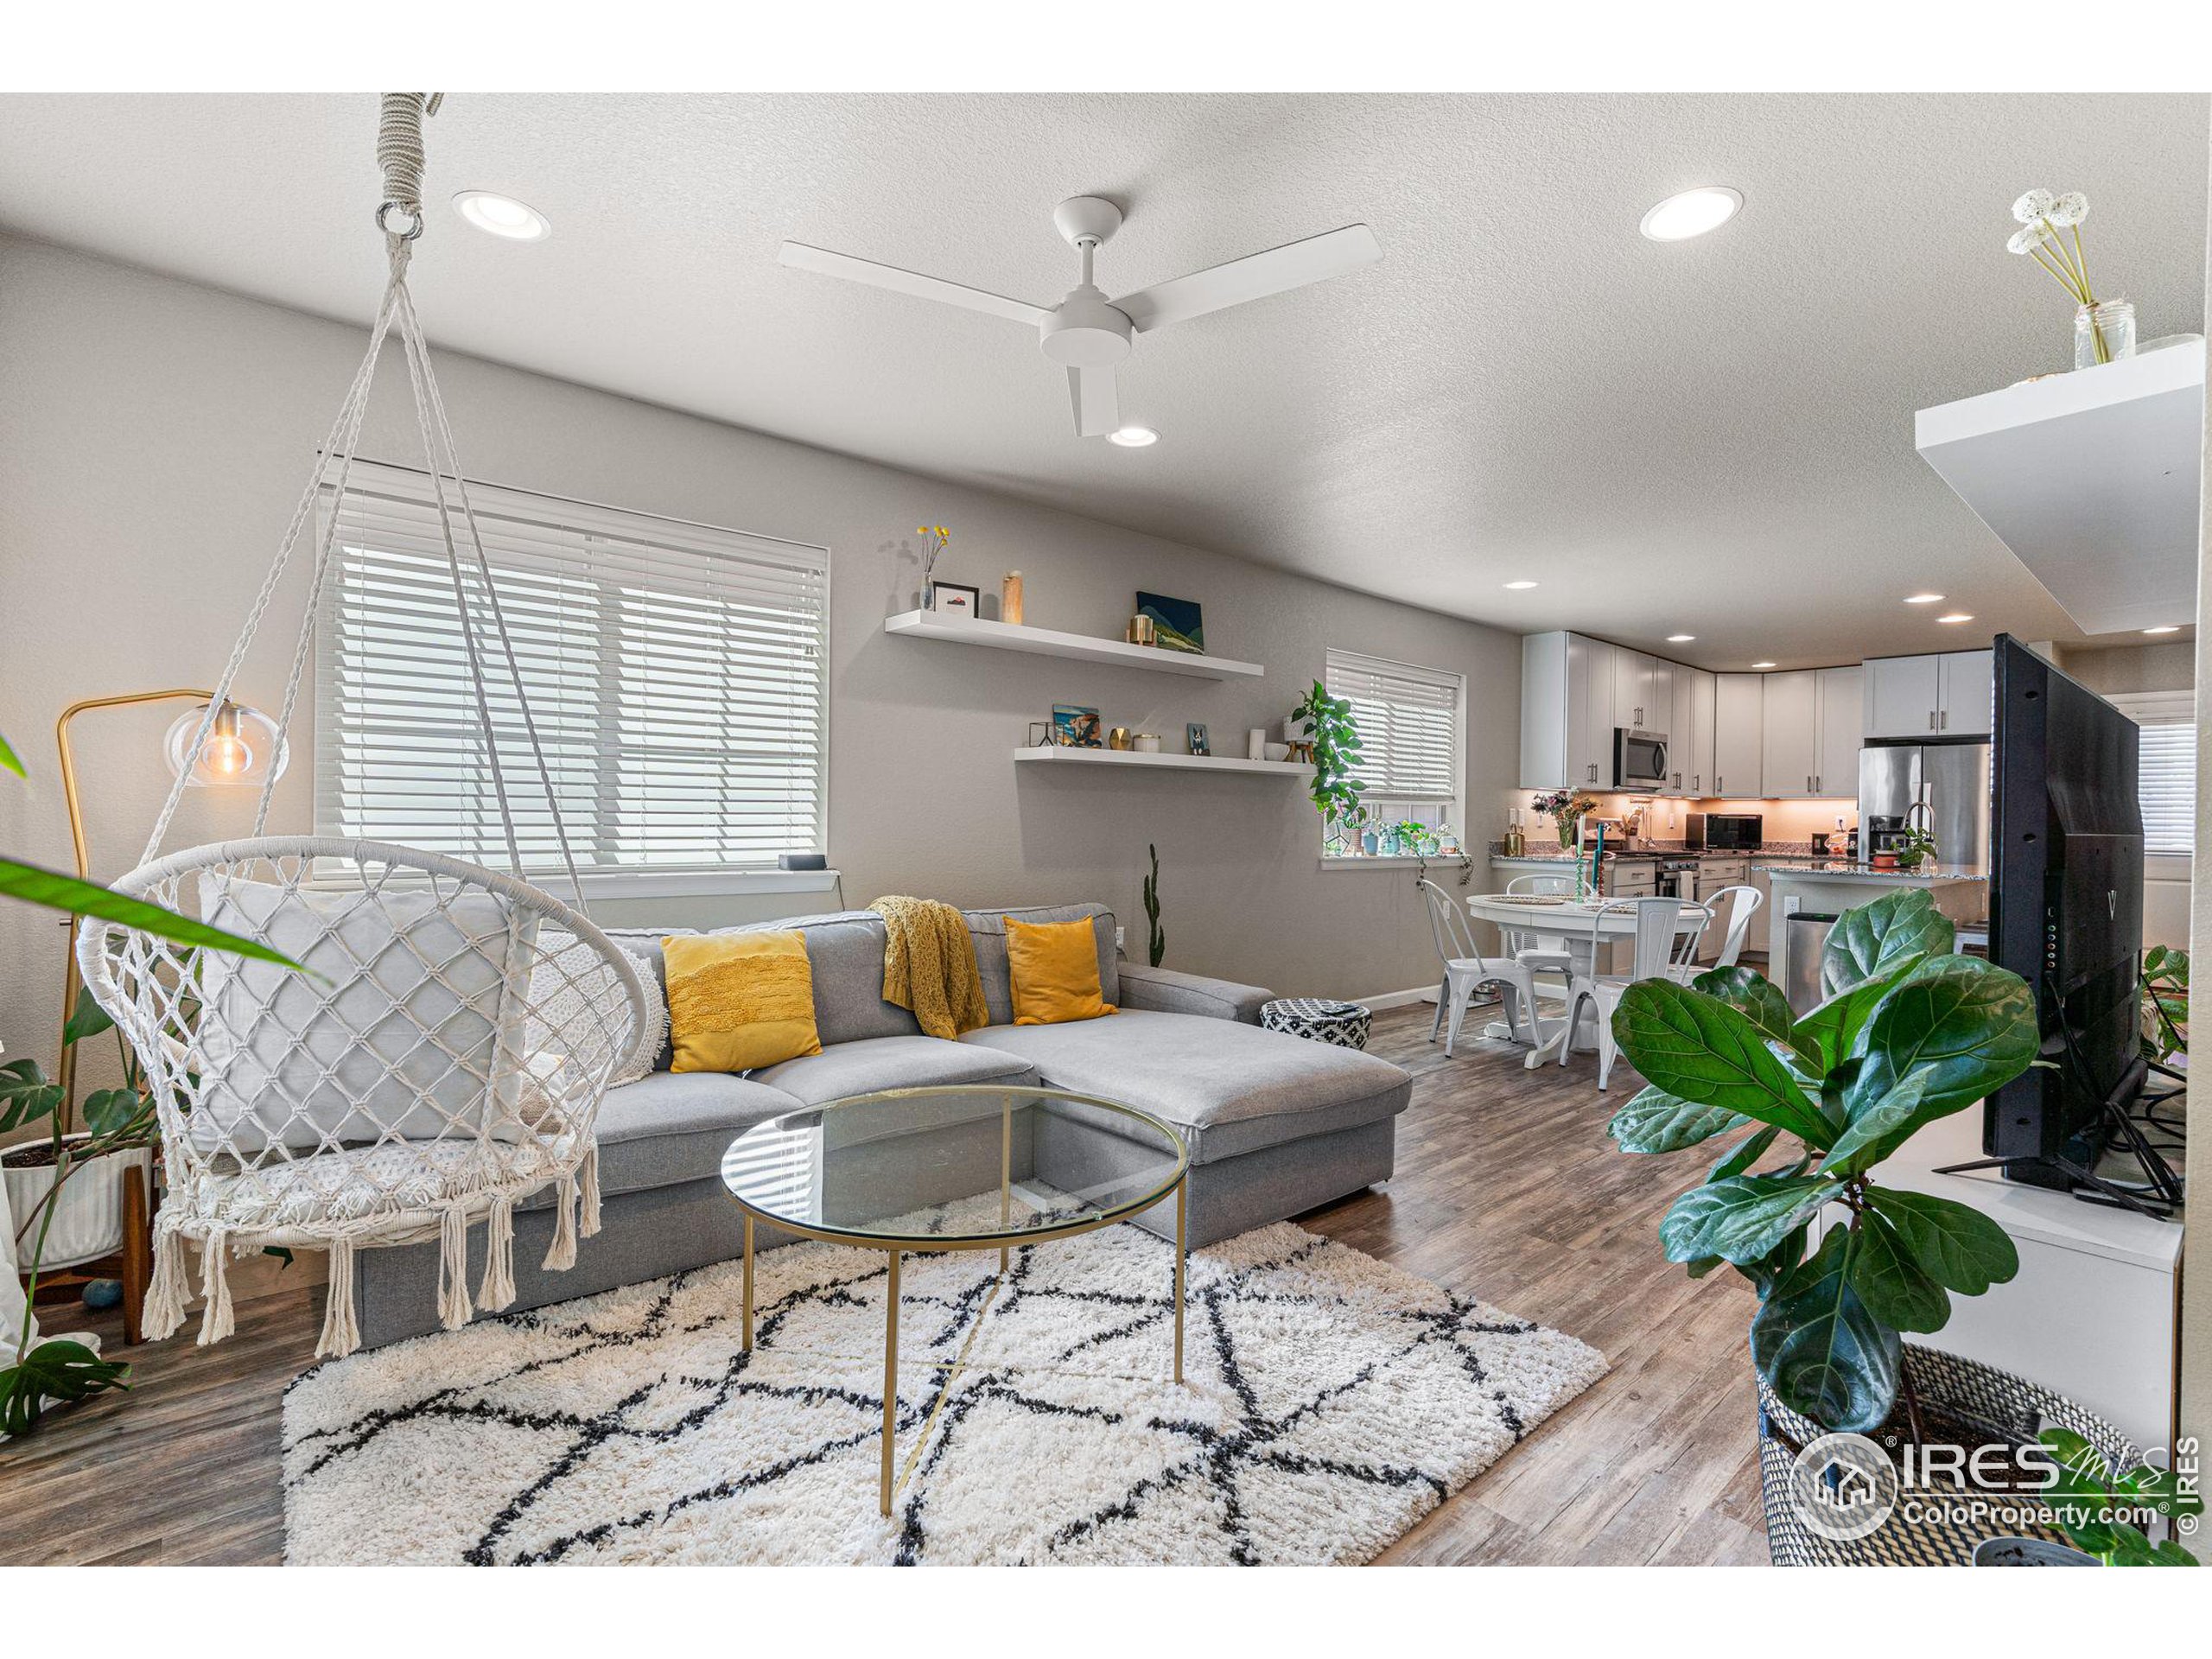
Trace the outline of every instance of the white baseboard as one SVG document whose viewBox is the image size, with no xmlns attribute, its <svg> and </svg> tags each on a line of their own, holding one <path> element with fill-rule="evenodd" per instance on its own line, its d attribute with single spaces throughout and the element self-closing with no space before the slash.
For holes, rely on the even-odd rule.
<svg viewBox="0 0 2212 1659">
<path fill-rule="evenodd" d="M 1424 1003 L 1433 1005 L 1438 1001 L 1438 988 L 1435 985 L 1350 999 L 1376 1011 Z"/>
</svg>

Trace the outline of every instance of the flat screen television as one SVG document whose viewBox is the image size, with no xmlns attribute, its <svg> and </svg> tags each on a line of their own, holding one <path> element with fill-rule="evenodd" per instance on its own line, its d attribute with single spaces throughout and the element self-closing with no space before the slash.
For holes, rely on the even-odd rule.
<svg viewBox="0 0 2212 1659">
<path fill-rule="evenodd" d="M 1992 772 L 1990 957 L 2036 988 L 2044 1060 L 1985 1103 L 1984 1150 L 2013 1179 L 2063 1189 L 2076 1186 L 2103 1150 L 2111 1108 L 2126 1110 L 2139 1095 L 2147 1072 L 2139 1052 L 2138 979 L 2142 934 L 2144 838 L 2139 798 L 2139 728 L 2125 715 L 2006 634 L 1995 639 Z"/>
</svg>

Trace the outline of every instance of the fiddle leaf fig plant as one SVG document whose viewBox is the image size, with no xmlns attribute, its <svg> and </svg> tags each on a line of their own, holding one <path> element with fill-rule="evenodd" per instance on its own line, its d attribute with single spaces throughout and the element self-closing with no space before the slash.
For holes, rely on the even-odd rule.
<svg viewBox="0 0 2212 1659">
<path fill-rule="evenodd" d="M 1750 1337 L 1756 1370 L 1783 1404 L 1833 1432 L 1869 1433 L 1886 1421 L 1897 1402 L 1903 1334 L 1935 1332 L 1948 1321 L 1952 1295 L 1977 1295 L 2018 1273 L 2018 1253 L 2002 1227 L 1967 1205 L 1880 1185 L 1878 1166 L 1922 1128 L 1978 1102 L 2026 1070 L 2037 1056 L 2038 1029 L 2032 993 L 2024 980 L 1981 959 L 1954 954 L 1955 931 L 1925 890 L 1903 890 L 1844 914 L 1832 931 L 1821 962 L 1824 1001 L 1800 1017 L 1772 983 L 1742 966 L 1708 971 L 1686 985 L 1655 977 L 1629 987 L 1612 1020 L 1618 1046 L 1649 1084 L 1609 1125 L 1623 1151 L 1676 1153 L 1738 1129 L 1758 1126 L 1671 1207 L 1659 1230 L 1665 1254 L 1699 1278 L 1726 1264 L 1751 1281 L 1762 1300 Z M 1841 1213 L 1813 1245 L 1813 1224 L 1832 1207 Z"/>
<path fill-rule="evenodd" d="M 1364 785 L 1352 774 L 1360 759 L 1362 745 L 1348 699 L 1331 696 L 1322 682 L 1318 680 L 1294 709 L 1291 718 L 1301 723 L 1306 738 L 1313 743 L 1314 773 L 1309 787 L 1310 798 L 1325 823 L 1351 823 L 1357 820 Z"/>
</svg>

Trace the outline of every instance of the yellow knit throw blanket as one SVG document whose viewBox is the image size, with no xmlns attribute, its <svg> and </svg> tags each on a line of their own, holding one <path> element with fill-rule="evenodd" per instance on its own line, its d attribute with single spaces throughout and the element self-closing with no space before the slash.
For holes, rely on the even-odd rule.
<svg viewBox="0 0 2212 1659">
<path fill-rule="evenodd" d="M 926 1034 L 946 1040 L 990 1023 L 971 935 L 963 915 L 950 904 L 906 896 L 886 896 L 868 907 L 887 922 L 884 999 L 913 1013 Z"/>
</svg>

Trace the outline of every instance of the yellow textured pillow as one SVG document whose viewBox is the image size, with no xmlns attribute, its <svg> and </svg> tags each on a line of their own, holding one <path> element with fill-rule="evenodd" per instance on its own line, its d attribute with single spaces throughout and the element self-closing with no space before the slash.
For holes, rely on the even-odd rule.
<svg viewBox="0 0 2212 1659">
<path fill-rule="evenodd" d="M 674 1072 L 736 1072 L 822 1052 L 812 1004 L 810 967 L 803 935 L 794 930 L 698 936 L 674 936 L 663 939 Z"/>
<path fill-rule="evenodd" d="M 1006 916 L 1005 924 L 1014 1022 L 1018 1026 L 1077 1021 L 1116 1014 L 1116 1007 L 1103 1002 L 1093 921 L 1083 919 L 1062 923 L 1029 924 Z"/>
</svg>

